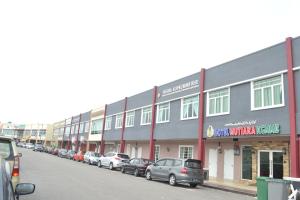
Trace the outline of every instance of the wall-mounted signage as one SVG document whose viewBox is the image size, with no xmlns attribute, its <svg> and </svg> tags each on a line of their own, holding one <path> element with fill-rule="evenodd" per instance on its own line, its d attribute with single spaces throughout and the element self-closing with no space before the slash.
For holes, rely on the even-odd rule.
<svg viewBox="0 0 300 200">
<path fill-rule="evenodd" d="M 187 90 L 194 88 L 199 87 L 199 80 L 194 80 L 187 82 L 173 87 L 171 88 L 164 89 L 160 95 L 159 93 L 158 97 L 159 97 L 163 96 L 162 97 L 177 93 Z"/>
<path fill-rule="evenodd" d="M 211 126 L 208 127 L 207 132 L 207 137 L 217 137 L 242 136 L 262 135 L 280 134 L 280 125 L 278 124 L 265 124 L 267 125 L 249 126 L 243 127 L 223 128 L 217 128 L 215 129 Z"/>
<path fill-rule="evenodd" d="M 248 126 L 255 125 L 257 121 L 258 120 L 250 120 L 248 121 L 241 121 L 228 123 L 223 126 Z"/>
</svg>

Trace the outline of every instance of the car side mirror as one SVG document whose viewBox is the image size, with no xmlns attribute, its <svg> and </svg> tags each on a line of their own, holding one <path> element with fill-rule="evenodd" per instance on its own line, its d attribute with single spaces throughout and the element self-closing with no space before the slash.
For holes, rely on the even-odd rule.
<svg viewBox="0 0 300 200">
<path fill-rule="evenodd" d="M 15 189 L 15 193 L 17 196 L 22 195 L 32 194 L 35 190 L 35 185 L 30 183 L 19 183 L 21 184 L 17 184 Z"/>
</svg>

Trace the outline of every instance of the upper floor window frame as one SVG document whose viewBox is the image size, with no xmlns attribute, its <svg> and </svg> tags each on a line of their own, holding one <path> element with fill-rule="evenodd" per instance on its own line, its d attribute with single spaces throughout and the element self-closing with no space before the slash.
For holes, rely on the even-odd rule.
<svg viewBox="0 0 300 200">
<path fill-rule="evenodd" d="M 149 107 L 145 107 L 141 109 L 141 125 L 147 125 L 151 124 L 152 118 L 152 106 L 147 106 Z"/>
<path fill-rule="evenodd" d="M 126 114 L 125 127 L 134 127 L 135 112 L 134 110 L 132 111 L 127 111 Z"/>
<path fill-rule="evenodd" d="M 162 103 L 157 105 L 156 123 L 165 123 L 170 122 L 170 102 L 165 102 L 167 103 Z M 160 119 L 160 111 L 163 110 L 167 110 L 168 109 L 168 110 L 165 115 L 167 117 L 165 117 L 166 119 L 164 120 Z M 165 107 L 161 109 L 161 107 L 164 107 L 162 106 L 166 106 L 166 107 Z M 167 109 L 165 108 L 167 107 Z"/>
<path fill-rule="evenodd" d="M 281 107 L 285 106 L 284 84 L 283 79 L 283 72 L 282 74 L 252 81 L 251 84 L 251 111 L 261 110 L 275 108 Z M 277 86 L 279 86 L 280 91 L 281 95 L 281 103 L 277 104 L 274 103 L 275 99 L 274 93 Z M 261 99 L 260 106 L 256 106 L 255 103 L 255 92 L 260 90 L 261 92 Z M 265 96 L 267 92 L 270 92 L 271 98 L 268 99 L 270 105 L 265 105 L 267 99 L 264 99 Z M 280 77 L 280 81 L 277 80 L 277 83 L 276 81 L 276 77 L 277 79 Z M 268 81 L 272 82 L 273 80 L 273 83 L 269 83 Z M 261 86 L 258 85 L 260 84 Z"/>
<path fill-rule="evenodd" d="M 199 95 L 195 95 L 191 96 L 185 97 L 181 99 L 181 116 L 180 114 L 181 120 L 197 119 L 198 118 L 199 110 Z M 187 116 L 186 117 L 184 116 L 185 112 L 185 109 L 187 109 L 186 114 L 187 112 Z M 195 117 L 193 113 L 194 113 L 194 109 L 196 109 L 195 115 Z M 190 118 L 189 115 L 191 111 L 192 115 Z M 192 101 L 189 100 L 193 99 L 192 100 Z M 196 101 L 193 100 L 197 99 L 196 100 Z M 196 106 L 196 108 L 194 107 Z"/>
<path fill-rule="evenodd" d="M 230 96 L 231 90 L 230 92 L 230 87 L 226 87 L 228 88 L 224 88 L 207 92 L 206 111 L 206 115 L 207 117 L 224 115 L 229 114 L 230 114 Z M 224 102 L 226 96 L 227 98 L 227 104 L 228 102 L 227 109 L 229 110 L 225 111 L 224 110 Z M 214 111 L 212 114 L 211 111 L 211 100 L 214 100 Z M 220 103 L 220 112 L 217 112 L 217 103 L 218 99 Z M 227 94 L 220 94 L 220 93 L 225 92 L 226 92 L 227 89 Z M 215 97 L 212 95 L 216 95 Z M 219 92 L 219 97 L 218 94 Z"/>
<path fill-rule="evenodd" d="M 108 116 L 107 118 L 106 116 L 105 123 L 105 130 L 111 130 L 112 120 L 112 116 Z"/>
<path fill-rule="evenodd" d="M 123 124 L 123 113 L 119 113 L 121 114 L 117 114 L 116 117 L 115 129 L 119 129 L 122 128 Z"/>
</svg>

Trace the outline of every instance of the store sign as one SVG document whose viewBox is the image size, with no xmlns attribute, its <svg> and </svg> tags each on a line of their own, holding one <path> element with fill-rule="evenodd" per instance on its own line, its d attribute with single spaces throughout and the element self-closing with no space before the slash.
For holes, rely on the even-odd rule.
<svg viewBox="0 0 300 200">
<path fill-rule="evenodd" d="M 265 124 L 267 125 L 249 126 L 244 127 L 224 128 L 218 128 L 214 130 L 212 126 L 209 126 L 207 130 L 207 137 L 220 137 L 239 136 L 243 136 L 262 135 L 266 135 L 279 134 L 280 132 L 280 125 L 278 124 Z"/>
<path fill-rule="evenodd" d="M 171 88 L 164 89 L 161 94 L 157 95 L 160 97 L 161 95 L 162 97 L 165 96 L 181 92 L 187 90 L 194 88 L 199 87 L 199 80 L 194 80 L 187 82 L 173 87 Z"/>
</svg>

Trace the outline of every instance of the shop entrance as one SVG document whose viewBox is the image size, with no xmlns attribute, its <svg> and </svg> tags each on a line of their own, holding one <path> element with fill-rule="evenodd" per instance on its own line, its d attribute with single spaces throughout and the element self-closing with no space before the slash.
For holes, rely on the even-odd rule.
<svg viewBox="0 0 300 200">
<path fill-rule="evenodd" d="M 260 150 L 258 156 L 258 175 L 261 176 L 273 178 L 283 179 L 283 152 L 279 150 Z"/>
<path fill-rule="evenodd" d="M 217 177 L 217 149 L 209 149 L 209 176 L 212 177 Z"/>
<path fill-rule="evenodd" d="M 233 149 L 225 149 L 224 152 L 224 179 L 231 180 L 233 180 L 234 176 L 234 153 Z"/>
</svg>

